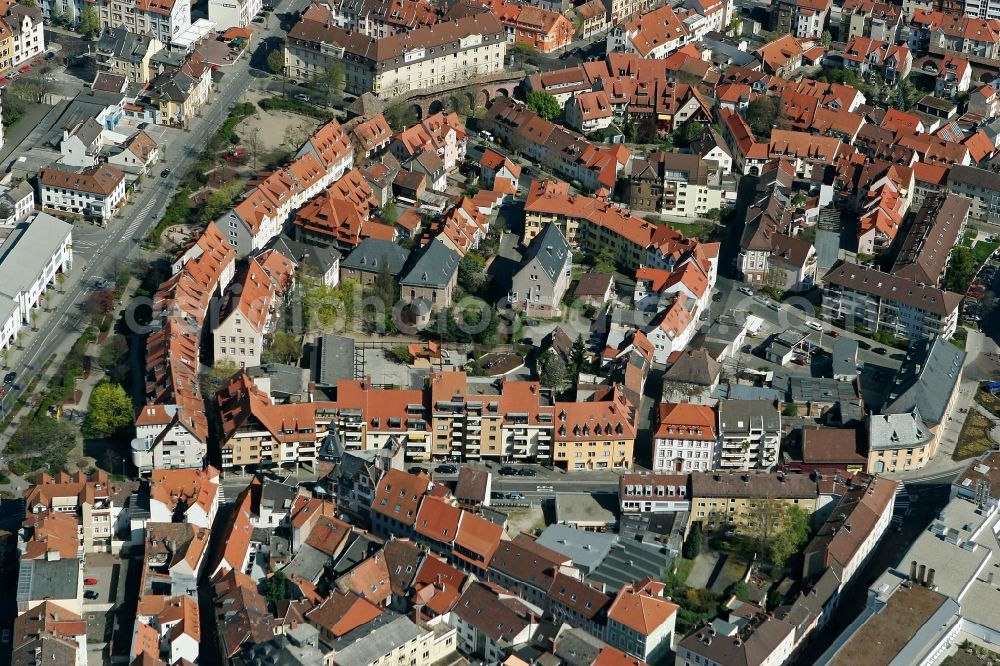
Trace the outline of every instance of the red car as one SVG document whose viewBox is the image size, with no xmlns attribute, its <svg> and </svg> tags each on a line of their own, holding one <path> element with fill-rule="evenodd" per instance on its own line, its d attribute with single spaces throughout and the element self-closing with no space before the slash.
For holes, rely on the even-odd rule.
<svg viewBox="0 0 1000 666">
<path fill-rule="evenodd" d="M 798 365 L 804 366 L 807 362 L 805 358 L 798 356 L 797 356 L 792 359 L 792 362 Z"/>
<path fill-rule="evenodd" d="M 22 73 L 28 73 L 31 69 L 30 65 L 26 65 L 22 67 L 18 70 Z"/>
<path fill-rule="evenodd" d="M 829 336 L 835 338 L 839 336 L 839 334 L 837 331 L 830 329 L 827 333 Z"/>
<path fill-rule="evenodd" d="M 87 578 L 83 581 L 85 585 L 92 586 L 98 584 L 99 580 L 96 578 Z"/>
</svg>

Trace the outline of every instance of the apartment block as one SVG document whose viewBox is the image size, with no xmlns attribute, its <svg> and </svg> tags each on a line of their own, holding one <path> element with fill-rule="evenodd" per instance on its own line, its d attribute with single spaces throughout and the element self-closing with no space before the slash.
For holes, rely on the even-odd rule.
<svg viewBox="0 0 1000 666">
<path fill-rule="evenodd" d="M 35 526 L 43 527 L 46 516 L 63 515 L 73 520 L 75 527 L 70 533 L 76 536 L 69 538 L 76 543 L 81 558 L 84 553 L 112 552 L 116 527 L 125 497 L 122 486 L 113 484 L 107 473 L 100 469 L 89 474 L 81 472 L 70 475 L 63 472 L 53 476 L 42 474 L 38 481 L 24 492 L 25 508 L 24 541 L 29 542 L 41 536 Z"/>
<path fill-rule="evenodd" d="M 505 98 L 499 98 L 493 102 L 484 118 L 480 120 L 480 126 L 506 142 L 510 149 L 520 150 L 524 157 L 541 163 L 550 168 L 568 181 L 577 181 L 581 189 L 596 192 L 602 189 L 612 190 L 615 186 L 619 175 L 630 162 L 632 154 L 625 146 L 618 144 L 613 145 L 595 144 L 564 128 L 545 120 L 523 105 Z"/>
<path fill-rule="evenodd" d="M 164 45 L 169 45 L 171 41 L 191 25 L 191 7 L 190 0 L 103 0 L 99 4 L 99 13 L 102 29 L 112 29 L 123 27 L 134 34 L 151 34 Z"/>
<path fill-rule="evenodd" d="M 691 503 L 689 527 L 699 521 L 706 531 L 729 530 L 745 533 L 758 526 L 766 508 L 774 515 L 795 505 L 810 515 L 820 507 L 820 497 L 817 482 L 807 474 L 772 473 L 759 470 L 749 471 L 731 471 L 717 470 L 713 472 L 696 472 L 691 474 L 689 495 Z"/>
<path fill-rule="evenodd" d="M 88 218 L 105 221 L 112 217 L 126 197 L 125 174 L 115 167 L 105 164 L 75 170 L 56 167 L 48 167 L 41 170 L 38 177 L 40 202 L 43 208 L 81 215 Z"/>
<path fill-rule="evenodd" d="M 718 430 L 719 436 L 717 465 L 719 469 L 728 470 L 772 469 L 778 464 L 778 455 L 782 432 L 781 427 L 781 415 L 775 403 L 764 400 L 723 400 L 718 405 Z"/>
<path fill-rule="evenodd" d="M 276 278 L 280 273 L 275 270 L 267 270 L 257 258 L 252 258 L 243 272 L 232 284 L 225 297 L 217 326 L 213 332 L 213 354 L 215 362 L 230 361 L 242 368 L 260 365 L 265 338 L 275 329 L 280 299 L 290 285 L 280 284 Z M 290 275 L 293 270 L 291 260 L 277 253 L 270 253 L 271 264 L 279 264 L 286 269 L 286 274 Z"/>
<path fill-rule="evenodd" d="M 970 219 L 979 222 L 993 221 L 1000 218 L 1000 175 L 990 170 L 977 168 L 972 166 L 954 165 L 947 173 L 947 190 L 954 194 L 970 199 L 972 203 L 969 215 Z"/>
<path fill-rule="evenodd" d="M 0 245 L 0 351 L 8 349 L 15 341 L 23 329 L 31 324 L 37 310 L 42 307 L 44 295 L 48 289 L 56 286 L 58 274 L 67 272 L 71 269 L 73 260 L 72 243 L 72 225 L 45 213 L 36 213 L 27 223 L 14 227 Z"/>
<path fill-rule="evenodd" d="M 313 3 L 291 30 L 285 43 L 286 76 L 302 80 L 311 80 L 332 60 L 343 61 L 346 71 L 346 91 L 357 96 L 369 92 L 386 101 L 407 92 L 503 71 L 507 42 L 503 26 L 494 14 L 488 13 L 460 18 L 410 30 L 379 39 L 338 27 L 329 9 Z"/>
<path fill-rule="evenodd" d="M 705 405 L 662 403 L 659 405 L 657 428 L 653 436 L 653 452 L 652 467 L 655 472 L 669 472 L 682 473 L 712 469 L 715 465 L 717 457 L 718 437 L 716 428 L 717 416 L 714 409 Z"/>
<path fill-rule="evenodd" d="M 625 398 L 623 388 L 615 385 L 610 391 L 587 402 L 556 402 L 555 409 L 553 465 L 569 470 L 594 469 L 622 469 L 631 467 L 633 459 L 633 449 L 638 425 L 636 408 Z M 544 445 L 539 442 L 539 454 L 544 450 Z"/>
<path fill-rule="evenodd" d="M 43 18 L 42 10 L 36 6 L 29 6 L 18 3 L 9 3 L 0 21 L 2 25 L 0 36 L 0 71 L 10 68 L 14 68 L 31 59 L 41 55 L 45 50 Z"/>
<path fill-rule="evenodd" d="M 949 338 L 955 333 L 962 296 L 871 268 L 840 261 L 824 276 L 823 313 L 826 321 L 845 321 L 847 326 L 860 326 L 872 332 L 885 331 L 897 336 L 913 340 L 938 337 Z"/>
<path fill-rule="evenodd" d="M 653 474 L 624 474 L 620 476 L 618 493 L 621 513 L 645 513 L 688 512 L 691 507 L 688 492 L 690 474 L 669 474 L 655 473 Z"/>
<path fill-rule="evenodd" d="M 642 210 L 686 217 L 704 217 L 712 210 L 720 209 L 723 201 L 723 191 L 721 185 L 721 175 L 717 166 L 694 154 L 690 154 L 656 151 L 644 159 L 633 159 L 625 200 L 632 209 Z"/>
<path fill-rule="evenodd" d="M 251 26 L 253 19 L 263 10 L 263 0 L 209 0 L 208 7 L 208 19 L 213 22 L 218 30 L 223 30 L 234 27 L 244 28 Z"/>
</svg>

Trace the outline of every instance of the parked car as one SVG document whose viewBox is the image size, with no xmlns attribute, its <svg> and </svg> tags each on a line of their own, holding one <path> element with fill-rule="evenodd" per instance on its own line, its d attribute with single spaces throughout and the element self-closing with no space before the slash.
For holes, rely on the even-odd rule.
<svg viewBox="0 0 1000 666">
<path fill-rule="evenodd" d="M 507 495 L 508 499 L 515 500 L 524 500 L 525 496 L 521 493 L 516 491 L 510 493 Z"/>
<path fill-rule="evenodd" d="M 750 344 L 744 344 L 741 350 L 744 353 L 751 353 L 752 351 L 752 345 Z"/>
<path fill-rule="evenodd" d="M 817 331 L 823 331 L 822 326 L 818 322 L 811 320 L 805 322 L 805 325 L 810 328 Z"/>
<path fill-rule="evenodd" d="M 537 326 L 541 323 L 538 321 L 540 320 L 527 318 L 523 320 L 524 325 L 529 326 Z"/>
<path fill-rule="evenodd" d="M 98 278 L 94 284 L 96 289 L 100 290 L 107 289 L 110 285 L 110 281 L 104 278 Z"/>
<path fill-rule="evenodd" d="M 146 122 L 142 122 L 137 125 L 137 129 L 140 130 L 144 130 L 148 127 L 148 123 Z"/>
<path fill-rule="evenodd" d="M 533 477 L 537 476 L 537 472 L 533 469 L 529 468 L 523 468 L 518 471 L 520 476 L 524 476 Z"/>
<path fill-rule="evenodd" d="M 744 294 L 748 296 L 752 296 L 753 292 L 750 288 L 746 287 L 740 287 L 737 292 Z"/>
<path fill-rule="evenodd" d="M 458 472 L 458 468 L 453 465 L 440 465 L 435 468 L 436 472 L 440 474 L 454 474 Z"/>
<path fill-rule="evenodd" d="M 426 469 L 422 467 L 416 466 L 417 467 L 412 467 L 408 469 L 408 473 L 413 474 L 426 473 Z"/>
<path fill-rule="evenodd" d="M 4 384 L 7 385 L 12 384 L 15 380 L 17 376 L 16 372 L 11 371 L 7 373 L 4 377 Z"/>
<path fill-rule="evenodd" d="M 717 302 L 721 300 L 723 296 L 722 292 L 717 292 L 713 294 L 712 299 L 713 302 Z"/>
<path fill-rule="evenodd" d="M 509 466 L 505 466 L 500 469 L 499 472 L 502 475 L 509 476 L 513 476 L 518 475 L 518 471 L 516 468 Z"/>
<path fill-rule="evenodd" d="M 91 578 L 93 577 L 89 578 L 85 578 L 84 583 L 86 585 L 90 586 L 98 584 L 99 580 L 96 578 Z"/>
<path fill-rule="evenodd" d="M 99 592 L 92 590 L 86 590 L 83 595 L 85 599 L 91 600 L 95 600 L 99 598 Z"/>
<path fill-rule="evenodd" d="M 807 362 L 806 358 L 799 356 L 797 356 L 792 359 L 792 362 L 798 365 L 803 366 L 807 364 Z"/>
<path fill-rule="evenodd" d="M 170 175 L 171 171 L 169 168 L 164 168 L 160 173 L 160 177 L 162 178 L 166 178 Z"/>
<path fill-rule="evenodd" d="M 879 347 L 872 350 L 873 353 L 881 355 L 885 355 L 888 351 L 883 347 Z"/>
<path fill-rule="evenodd" d="M 839 333 L 835 330 L 831 329 L 827 331 L 827 333 L 830 337 L 835 338 L 839 337 Z"/>
<path fill-rule="evenodd" d="M 858 341 L 858 343 L 859 349 L 864 350 L 869 350 L 871 349 L 871 345 L 864 341 Z"/>
<path fill-rule="evenodd" d="M 307 95 L 303 93 L 299 93 L 294 96 L 294 100 L 295 99 L 300 102 L 307 103 L 310 101 L 310 97 Z"/>
</svg>

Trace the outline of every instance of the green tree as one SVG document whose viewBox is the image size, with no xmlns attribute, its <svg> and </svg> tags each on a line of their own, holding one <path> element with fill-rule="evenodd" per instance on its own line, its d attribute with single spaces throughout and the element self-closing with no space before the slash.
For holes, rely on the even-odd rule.
<svg viewBox="0 0 1000 666">
<path fill-rule="evenodd" d="M 327 103 L 339 97 L 344 91 L 346 83 L 346 74 L 343 63 L 338 60 L 331 60 L 322 68 L 317 73 L 314 79 L 314 83 L 324 92 Z"/>
<path fill-rule="evenodd" d="M 607 274 L 612 274 L 615 270 L 615 257 L 613 251 L 609 248 L 605 247 L 595 257 L 594 271 L 598 273 Z"/>
<path fill-rule="evenodd" d="M 235 362 L 226 360 L 217 362 L 212 366 L 202 365 L 199 377 L 199 384 L 202 394 L 206 396 L 212 396 L 230 379 L 241 369 Z"/>
<path fill-rule="evenodd" d="M 540 91 L 533 91 L 528 94 L 526 101 L 528 108 L 530 109 L 546 120 L 551 120 L 557 117 L 562 110 L 557 99 L 553 96 L 547 93 Z"/>
<path fill-rule="evenodd" d="M 283 51 L 280 49 L 273 49 L 268 53 L 267 62 L 268 67 L 273 74 L 282 74 L 284 70 L 285 60 Z"/>
<path fill-rule="evenodd" d="M 414 358 L 407 345 L 396 345 L 391 348 L 386 350 L 386 355 L 388 359 L 397 363 L 406 365 L 413 362 Z"/>
<path fill-rule="evenodd" d="M 240 181 L 235 179 L 218 188 L 210 194 L 203 205 L 201 213 L 203 221 L 207 222 L 212 221 L 219 217 L 225 210 L 232 206 L 236 199 L 243 191 L 243 186 Z"/>
<path fill-rule="evenodd" d="M 559 389 L 567 382 L 567 369 L 565 364 L 560 355 L 551 349 L 547 349 L 539 359 L 539 380 L 544 387 L 555 389 Z"/>
<path fill-rule="evenodd" d="M 976 263 L 971 250 L 958 244 L 952 249 L 943 284 L 944 289 L 961 294 L 965 294 L 975 273 Z"/>
<path fill-rule="evenodd" d="M 799 507 L 793 505 L 786 510 L 783 515 L 780 529 L 769 541 L 769 558 L 774 567 L 783 568 L 788 561 L 804 547 L 810 538 L 810 523 L 809 514 Z"/>
<path fill-rule="evenodd" d="M 782 414 L 788 417 L 798 417 L 798 407 L 793 403 L 788 403 L 784 408 Z"/>
<path fill-rule="evenodd" d="M 737 580 L 730 584 L 725 591 L 725 596 L 735 596 L 740 599 L 746 599 L 749 593 L 747 586 L 743 580 Z"/>
<path fill-rule="evenodd" d="M 100 351 L 98 358 L 98 363 L 105 371 L 109 371 L 125 361 L 129 352 L 129 346 L 125 337 L 119 334 L 115 334 L 108 339 Z"/>
<path fill-rule="evenodd" d="M 694 559 L 700 554 L 703 543 L 703 536 L 702 527 L 700 522 L 695 522 L 688 534 L 688 536 L 682 547 L 682 554 L 685 559 Z"/>
<path fill-rule="evenodd" d="M 18 4 L 19 4 L 25 7 L 35 7 L 36 5 L 36 1 L 34 0 L 19 0 Z"/>
<path fill-rule="evenodd" d="M 462 93 L 455 93 L 448 98 L 448 104 L 450 111 L 466 117 L 471 111 L 471 104 L 467 96 Z"/>
<path fill-rule="evenodd" d="M 832 35 L 830 31 L 824 30 L 821 37 L 824 48 L 829 48 L 832 41 Z"/>
<path fill-rule="evenodd" d="M 101 28 L 100 19 L 97 10 L 92 6 L 89 5 L 84 7 L 77 29 L 79 33 L 91 38 L 97 37 L 101 32 Z"/>
<path fill-rule="evenodd" d="M 273 334 L 270 346 L 264 350 L 263 359 L 266 362 L 291 363 L 297 362 L 301 358 L 302 352 L 302 346 L 301 339 L 297 336 L 291 333 L 278 330 Z"/>
<path fill-rule="evenodd" d="M 65 16 L 60 0 L 55 2 L 53 2 L 52 8 L 50 12 L 50 16 L 53 23 L 57 24 L 61 24 Z"/>
<path fill-rule="evenodd" d="M 457 281 L 459 286 L 468 294 L 475 295 L 479 293 L 485 285 L 486 281 L 485 260 L 475 252 L 470 251 L 459 261 Z"/>
<path fill-rule="evenodd" d="M 383 112 L 383 114 L 387 122 L 394 131 L 398 131 L 403 129 L 416 123 L 418 119 L 415 107 L 400 100 L 396 100 L 389 104 Z"/>
<path fill-rule="evenodd" d="M 265 597 L 270 603 L 274 604 L 288 597 L 288 593 L 287 580 L 285 574 L 281 571 L 277 571 L 265 580 Z"/>
<path fill-rule="evenodd" d="M 572 369 L 575 376 L 578 376 L 585 366 L 587 354 L 586 345 L 582 335 L 579 333 L 572 346 L 570 354 Z"/>
<path fill-rule="evenodd" d="M 530 44 L 522 42 L 516 42 L 507 47 L 507 54 L 522 60 L 526 58 L 537 54 L 537 49 Z"/>
<path fill-rule="evenodd" d="M 94 387 L 89 400 L 87 414 L 82 429 L 83 435 L 88 438 L 102 438 L 111 436 L 132 424 L 134 419 L 133 405 L 131 399 L 121 385 L 108 382 L 103 382 Z"/>
<path fill-rule="evenodd" d="M 389 200 L 381 209 L 380 218 L 386 224 L 391 226 L 395 224 L 398 218 L 398 211 L 396 205 L 393 200 Z"/>
<path fill-rule="evenodd" d="M 778 114 L 777 104 L 771 96 L 761 96 L 749 103 L 745 116 L 747 122 L 754 134 L 760 137 L 769 137 L 772 129 L 775 125 Z"/>
</svg>

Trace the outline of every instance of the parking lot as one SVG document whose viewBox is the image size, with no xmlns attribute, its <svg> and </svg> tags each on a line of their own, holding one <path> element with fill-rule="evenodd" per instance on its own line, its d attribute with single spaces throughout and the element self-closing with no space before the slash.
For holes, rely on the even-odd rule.
<svg viewBox="0 0 1000 666">
<path fill-rule="evenodd" d="M 94 553 L 87 556 L 84 568 L 84 591 L 85 597 L 83 601 L 85 612 L 102 612 L 111 608 L 122 596 L 120 588 L 124 578 L 123 574 L 126 561 L 112 555 L 104 553 Z M 85 584 L 89 580 L 96 580 L 93 584 Z M 95 595 L 96 593 L 96 598 L 86 598 Z"/>
</svg>

